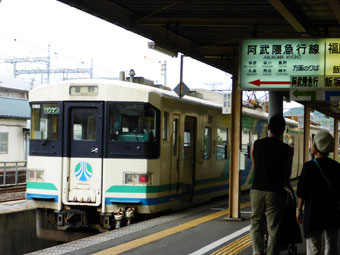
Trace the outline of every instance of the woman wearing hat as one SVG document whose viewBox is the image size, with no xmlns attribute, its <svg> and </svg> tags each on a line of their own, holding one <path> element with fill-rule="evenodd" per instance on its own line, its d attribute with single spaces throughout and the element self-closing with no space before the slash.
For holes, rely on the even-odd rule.
<svg viewBox="0 0 340 255">
<path fill-rule="evenodd" d="M 334 160 L 328 157 L 328 154 L 334 150 L 334 140 L 331 134 L 324 132 L 320 132 L 314 136 L 314 141 L 311 147 L 311 153 L 316 159 L 304 163 L 301 175 L 299 178 L 297 193 L 299 200 L 297 211 L 297 221 L 303 224 L 304 234 L 306 241 L 307 255 L 314 254 L 321 254 L 321 237 L 323 232 L 325 237 L 325 250 L 324 254 L 331 255 L 337 255 L 337 236 L 340 225 L 340 206 L 339 202 L 340 192 L 339 184 L 340 178 L 340 164 Z M 304 203 L 304 212 L 302 209 Z"/>
</svg>

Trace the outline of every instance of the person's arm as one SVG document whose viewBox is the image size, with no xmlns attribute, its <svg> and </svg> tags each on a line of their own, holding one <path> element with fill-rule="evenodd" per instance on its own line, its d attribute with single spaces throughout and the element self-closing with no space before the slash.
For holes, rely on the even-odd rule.
<svg viewBox="0 0 340 255">
<path fill-rule="evenodd" d="M 298 205 L 296 213 L 296 219 L 299 224 L 302 224 L 303 220 L 303 212 L 302 208 L 304 203 L 304 200 L 300 198 L 298 200 Z"/>
</svg>

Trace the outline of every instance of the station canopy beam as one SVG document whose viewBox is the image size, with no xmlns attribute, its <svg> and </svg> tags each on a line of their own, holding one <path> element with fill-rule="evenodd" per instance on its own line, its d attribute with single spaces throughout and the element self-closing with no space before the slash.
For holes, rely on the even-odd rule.
<svg viewBox="0 0 340 255">
<path fill-rule="evenodd" d="M 295 8 L 298 6 L 294 5 L 295 1 L 285 0 L 268 0 L 272 5 L 286 20 L 298 33 L 308 33 L 308 29 L 306 28 L 305 21 L 303 20 L 301 12 L 299 12 L 299 8 Z"/>
</svg>

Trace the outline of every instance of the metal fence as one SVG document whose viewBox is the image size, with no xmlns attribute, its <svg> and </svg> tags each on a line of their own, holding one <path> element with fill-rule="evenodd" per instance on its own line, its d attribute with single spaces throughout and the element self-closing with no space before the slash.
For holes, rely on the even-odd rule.
<svg viewBox="0 0 340 255">
<path fill-rule="evenodd" d="M 26 177 L 27 161 L 17 161 L 15 162 L 0 162 L 0 187 L 13 186 L 18 185 L 22 185 L 26 183 Z"/>
</svg>

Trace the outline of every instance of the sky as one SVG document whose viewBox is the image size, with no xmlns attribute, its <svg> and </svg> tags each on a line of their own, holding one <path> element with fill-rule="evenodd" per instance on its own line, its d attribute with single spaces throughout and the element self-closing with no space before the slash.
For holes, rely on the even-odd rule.
<svg viewBox="0 0 340 255">
<path fill-rule="evenodd" d="M 51 68 L 90 68 L 92 59 L 95 78 L 107 78 L 118 77 L 120 71 L 128 71 L 133 68 L 137 76 L 142 76 L 164 85 L 162 66 L 166 60 L 167 72 L 167 86 L 173 88 L 179 83 L 180 63 L 180 57 L 174 58 L 147 48 L 147 44 L 151 40 L 138 35 L 55 0 L 2 0 L 0 4 L 0 59 L 19 57 L 47 57 L 50 44 Z M 185 84 L 191 88 L 209 88 L 215 85 L 215 89 L 227 90 L 231 88 L 231 82 L 230 75 L 217 69 L 185 56 L 183 68 L 183 79 Z M 0 73 L 13 74 L 13 64 L 0 63 Z M 32 68 L 31 64 L 17 64 L 17 69 Z M 43 68 L 46 64 L 37 62 L 34 66 Z M 34 79 L 41 82 L 41 74 Z M 26 79 L 28 75 L 21 75 L 17 77 Z"/>
<path fill-rule="evenodd" d="M 19 58 L 47 57 L 50 47 L 51 69 L 66 68 L 89 68 L 93 62 L 93 78 L 118 78 L 120 70 L 128 73 L 129 69 L 134 69 L 136 76 L 142 76 L 164 86 L 164 73 L 161 66 L 166 62 L 166 86 L 173 88 L 179 84 L 180 78 L 180 57 L 173 58 L 148 48 L 147 44 L 150 40 L 86 13 L 55 0 L 0 0 L 0 75 L 13 76 L 13 63 L 3 63 L 4 59 Z M 183 68 L 183 81 L 191 89 L 199 88 L 223 90 L 231 90 L 232 75 L 185 56 Z M 34 77 L 35 83 L 47 83 L 47 76 L 38 75 L 32 76 L 20 75 L 16 78 L 30 80 Z M 17 63 L 17 69 L 46 68 L 46 63 L 35 63 L 34 65 L 25 63 Z M 61 80 L 62 75 L 52 75 L 50 82 Z M 285 104 L 284 108 L 297 106 L 295 104 Z M 262 99 L 265 94 L 260 92 L 257 97 Z M 77 77 L 89 77 L 89 74 L 82 74 Z M 74 77 L 70 74 L 69 78 Z"/>
</svg>

